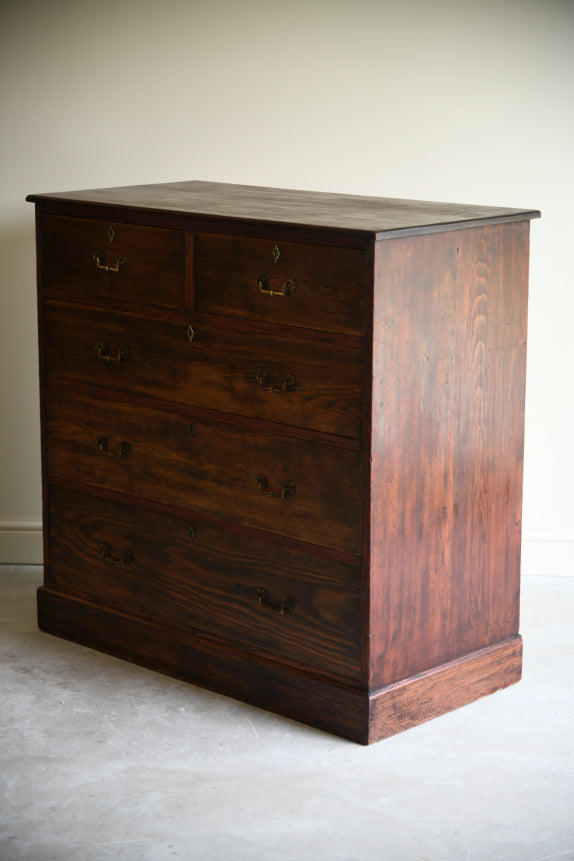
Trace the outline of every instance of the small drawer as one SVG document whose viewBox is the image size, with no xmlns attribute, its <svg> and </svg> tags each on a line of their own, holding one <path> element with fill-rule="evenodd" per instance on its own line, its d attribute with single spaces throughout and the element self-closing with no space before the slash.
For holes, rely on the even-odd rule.
<svg viewBox="0 0 574 861">
<path fill-rule="evenodd" d="M 353 335 L 362 335 L 364 323 L 365 253 L 355 249 L 197 233 L 194 240 L 194 308 L 199 312 L 277 323 Z"/>
<path fill-rule="evenodd" d="M 234 534 L 192 521 L 179 520 L 54 487 L 50 488 L 51 587 L 70 595 L 99 604 L 109 609 L 187 631 L 195 629 L 239 645 L 300 662 L 346 677 L 356 678 L 360 672 L 361 574 L 360 568 Z"/>
<path fill-rule="evenodd" d="M 47 467 L 49 475 L 80 482 L 206 515 L 359 556 L 361 552 L 362 505 L 362 453 L 194 416 L 192 410 L 185 415 L 86 396 L 68 387 L 52 385 L 47 394 Z"/>
<path fill-rule="evenodd" d="M 146 304 L 174 308 L 185 308 L 185 237 L 182 231 L 51 215 L 46 214 L 42 220 L 42 286 L 79 298 L 88 296 L 104 299 L 135 300 Z"/>
<path fill-rule="evenodd" d="M 363 351 L 359 348 L 274 337 L 270 334 L 243 333 L 240 329 L 215 325 L 204 318 L 190 328 L 184 316 L 180 324 L 159 318 L 76 306 L 56 301 L 46 303 L 45 318 L 47 372 L 49 377 L 108 387 L 113 389 L 206 408 L 357 439 L 361 438 L 363 375 Z"/>
</svg>

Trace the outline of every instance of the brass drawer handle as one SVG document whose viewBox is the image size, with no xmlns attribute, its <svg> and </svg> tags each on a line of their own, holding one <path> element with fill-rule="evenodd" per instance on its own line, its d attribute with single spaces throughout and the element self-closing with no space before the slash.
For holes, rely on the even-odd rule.
<svg viewBox="0 0 574 861">
<path fill-rule="evenodd" d="M 268 385 L 269 379 L 269 372 L 263 369 L 258 372 L 256 379 L 261 389 L 268 391 L 279 393 L 287 393 L 293 391 L 296 387 L 297 383 L 296 379 L 292 374 L 288 374 L 283 383 L 279 386 Z"/>
<path fill-rule="evenodd" d="M 267 276 L 262 274 L 257 277 L 256 282 L 260 292 L 266 295 L 275 296 L 286 296 L 290 294 L 295 290 L 296 286 L 295 280 L 291 278 L 287 278 L 283 284 L 281 290 L 274 290 L 269 287 L 269 282 Z"/>
<path fill-rule="evenodd" d="M 119 558 L 112 556 L 111 549 L 107 543 L 102 543 L 99 548 L 99 552 L 105 562 L 111 565 L 123 565 L 125 566 L 133 562 L 133 555 L 132 551 L 128 549 L 124 550 Z"/>
<path fill-rule="evenodd" d="M 285 595 L 278 604 L 270 601 L 267 590 L 262 587 L 258 587 L 255 592 L 255 596 L 259 606 L 265 609 L 284 615 L 294 612 L 295 602 L 293 596 Z"/>
<path fill-rule="evenodd" d="M 124 458 L 128 456 L 131 451 L 130 443 L 125 441 L 121 442 L 117 453 L 108 450 L 108 441 L 106 437 L 99 437 L 97 441 L 98 450 L 104 456 L 112 458 Z"/>
<path fill-rule="evenodd" d="M 108 363 L 113 362 L 118 362 L 127 361 L 129 358 L 129 347 L 126 345 L 121 345 L 118 349 L 115 355 L 111 355 L 108 351 L 105 343 L 101 341 L 96 344 L 96 352 L 97 358 Z"/>
<path fill-rule="evenodd" d="M 126 269 L 128 261 L 126 257 L 119 257 L 116 261 L 114 265 L 105 265 L 105 253 L 98 251 L 93 256 L 97 268 L 104 271 L 111 272 L 119 272 Z"/>
<path fill-rule="evenodd" d="M 283 482 L 280 492 L 272 491 L 268 490 L 268 480 L 264 474 L 259 474 L 256 481 L 258 490 L 266 495 L 271 497 L 284 499 L 295 494 L 295 485 L 293 481 L 289 479 Z"/>
</svg>

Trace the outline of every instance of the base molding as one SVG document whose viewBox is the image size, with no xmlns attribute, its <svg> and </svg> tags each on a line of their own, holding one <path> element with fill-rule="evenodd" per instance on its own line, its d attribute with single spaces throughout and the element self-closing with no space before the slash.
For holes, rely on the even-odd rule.
<svg viewBox="0 0 574 861">
<path fill-rule="evenodd" d="M 38 622 L 41 630 L 125 660 L 234 698 L 269 711 L 353 740 L 367 744 L 366 724 L 368 712 L 367 698 L 362 691 L 309 675 L 295 668 L 235 649 L 207 638 L 173 629 L 167 629 L 144 620 L 130 617 L 42 587 L 38 591 Z M 365 729 L 360 739 L 362 725 Z"/>
<path fill-rule="evenodd" d="M 385 738 L 425 721 L 449 712 L 519 681 L 522 673 L 522 638 L 518 635 L 485 648 L 476 651 L 452 661 L 384 687 L 370 694 L 369 743 Z"/>
<path fill-rule="evenodd" d="M 38 622 L 41 630 L 200 686 L 362 744 L 372 743 L 456 708 L 518 681 L 521 675 L 522 639 L 517 636 L 427 671 L 371 692 L 310 675 L 296 668 L 189 633 L 165 628 L 64 595 L 42 586 L 38 591 Z"/>
</svg>

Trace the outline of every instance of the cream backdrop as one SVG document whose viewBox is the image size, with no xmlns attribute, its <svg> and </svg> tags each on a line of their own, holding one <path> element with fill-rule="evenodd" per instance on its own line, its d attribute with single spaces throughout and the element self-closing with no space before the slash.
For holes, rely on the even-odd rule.
<svg viewBox="0 0 574 861">
<path fill-rule="evenodd" d="M 572 339 L 574 307 L 572 218 L 574 145 L 574 1 L 565 0 L 289 0 L 3 0 L 0 11 L 1 160 L 0 241 L 0 562 L 40 562 L 40 444 L 38 406 L 33 207 L 23 201 L 26 193 L 199 178 L 250 184 L 542 209 L 543 219 L 532 222 L 523 563 L 525 573 L 574 573 Z"/>
</svg>

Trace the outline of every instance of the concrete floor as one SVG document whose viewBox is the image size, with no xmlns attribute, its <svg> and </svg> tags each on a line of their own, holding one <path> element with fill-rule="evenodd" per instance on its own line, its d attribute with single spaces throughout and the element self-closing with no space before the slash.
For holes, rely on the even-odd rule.
<svg viewBox="0 0 574 861">
<path fill-rule="evenodd" d="M 229 861 L 272 861 L 276 859 L 360 859 L 454 861 L 533 861 L 574 859 L 574 577 L 530 577 L 523 580 L 522 631 L 525 642 L 524 678 L 520 684 L 373 746 L 366 748 L 38 632 L 35 619 L 35 589 L 41 578 L 41 568 L 0 567 L 0 691 L 0 860 L 5 861 L 152 861 L 202 859 Z"/>
</svg>

